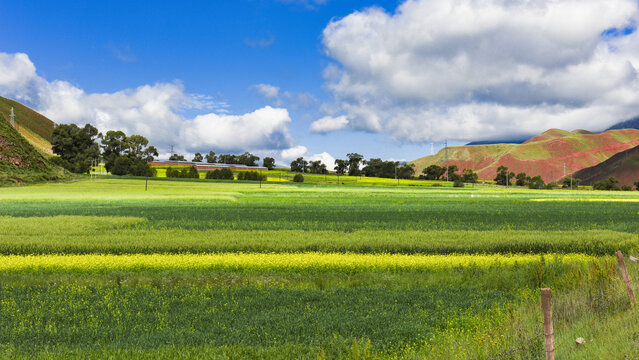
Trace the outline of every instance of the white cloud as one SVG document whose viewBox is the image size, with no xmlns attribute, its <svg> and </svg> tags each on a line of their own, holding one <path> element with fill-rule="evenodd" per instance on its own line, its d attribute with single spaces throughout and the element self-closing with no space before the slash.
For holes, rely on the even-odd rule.
<svg viewBox="0 0 639 360">
<path fill-rule="evenodd" d="M 348 126 L 348 120 L 346 116 L 330 117 L 332 116 L 325 116 L 315 121 L 311 124 L 310 129 L 312 132 L 325 133 L 340 130 Z"/>
<path fill-rule="evenodd" d="M 281 151 L 280 158 L 283 165 L 289 166 L 292 161 L 300 157 L 304 157 L 308 161 L 313 161 L 320 160 L 327 165 L 327 169 L 333 170 L 335 165 L 335 158 L 327 152 L 321 152 L 323 153 L 309 155 L 308 150 L 305 146 L 300 145 L 293 147 Z"/>
<path fill-rule="evenodd" d="M 276 99 L 280 96 L 279 95 L 280 88 L 272 85 L 266 84 L 257 84 L 252 86 L 255 90 L 263 96 L 269 99 Z"/>
<path fill-rule="evenodd" d="M 639 33 L 614 37 L 600 35 L 609 29 L 631 27 L 639 17 L 638 3 L 631 0 L 505 1 L 497 0 L 453 0 L 449 1 L 407 0 L 392 15 L 375 6 L 333 21 L 323 31 L 324 50 L 337 62 L 325 69 L 324 76 L 339 109 L 347 115 L 350 128 L 375 132 L 384 132 L 396 139 L 413 142 L 448 139 L 482 139 L 540 132 L 550 127 L 602 129 L 615 122 L 639 114 L 639 80 L 636 69 L 639 63 Z"/>
<path fill-rule="evenodd" d="M 327 165 L 327 169 L 330 171 L 334 170 L 335 164 L 335 159 L 333 156 L 326 152 L 322 152 L 322 153 L 312 155 L 307 159 L 310 161 L 314 161 L 321 160 L 322 162 L 323 163 Z"/>
<path fill-rule="evenodd" d="M 287 109 L 274 108 L 267 106 L 251 113 L 238 116 L 211 114 L 197 116 L 194 120 L 187 122 L 181 137 L 190 143 L 192 148 L 216 148 L 236 150 L 240 151 L 244 149 L 277 149 L 289 146 L 292 142 L 288 130 L 288 125 L 291 121 Z"/>
<path fill-rule="evenodd" d="M 307 153 L 308 149 L 304 146 L 299 145 L 299 146 L 292 147 L 281 151 L 281 157 L 283 161 L 291 161 L 303 156 Z"/>
<path fill-rule="evenodd" d="M 27 104 L 57 123 L 93 124 L 101 131 L 122 130 L 129 134 L 140 134 L 147 137 L 162 152 L 173 143 L 177 152 L 191 153 L 213 149 L 217 152 L 230 151 L 281 149 L 291 147 L 292 141 L 287 128 L 291 121 L 287 110 L 265 107 L 244 115 L 228 115 L 228 104 L 214 101 L 208 96 L 186 93 L 180 82 L 145 85 L 110 93 L 86 93 L 80 88 L 65 81 L 48 81 L 36 74 L 36 68 L 26 54 L 10 54 L 0 53 L 0 95 L 12 98 Z M 184 109 L 211 110 L 215 112 L 197 116 L 193 119 L 187 119 L 179 113 Z"/>
<path fill-rule="evenodd" d="M 317 101 L 311 94 L 305 92 L 297 93 L 286 91 L 281 92 L 279 87 L 273 85 L 261 83 L 248 87 L 256 91 L 267 99 L 271 100 L 275 106 L 281 106 L 285 101 L 293 106 L 294 108 L 304 110 L 309 108 L 314 105 Z"/>
</svg>

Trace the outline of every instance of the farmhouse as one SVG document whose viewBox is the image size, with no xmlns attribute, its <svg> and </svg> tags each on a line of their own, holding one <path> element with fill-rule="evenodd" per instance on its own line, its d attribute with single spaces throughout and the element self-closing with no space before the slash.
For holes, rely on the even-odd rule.
<svg viewBox="0 0 639 360">
<path fill-rule="evenodd" d="M 229 168 L 232 170 L 243 170 L 264 171 L 268 171 L 268 168 L 259 166 L 248 166 L 240 164 L 207 163 L 203 162 L 182 161 L 166 160 L 157 160 L 149 162 L 149 166 L 178 166 L 183 167 L 196 166 L 198 171 L 207 171 L 225 168 Z"/>
</svg>

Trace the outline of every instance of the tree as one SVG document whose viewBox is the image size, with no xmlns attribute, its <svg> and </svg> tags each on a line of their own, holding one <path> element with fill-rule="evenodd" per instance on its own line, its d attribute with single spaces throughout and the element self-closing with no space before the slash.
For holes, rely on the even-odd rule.
<svg viewBox="0 0 639 360">
<path fill-rule="evenodd" d="M 317 160 L 315 161 L 310 161 L 309 166 L 310 173 L 320 174 L 324 174 L 329 173 L 325 164 L 323 164 L 321 160 Z"/>
<path fill-rule="evenodd" d="M 176 154 L 172 154 L 169 158 L 170 161 L 186 161 L 186 158 L 182 155 Z"/>
<path fill-rule="evenodd" d="M 567 177 L 562 180 L 562 187 L 565 188 L 573 187 L 578 187 L 581 180 L 576 178 Z"/>
<path fill-rule="evenodd" d="M 545 184 L 544 181 L 541 176 L 533 176 L 528 183 L 528 187 L 531 189 L 543 189 L 545 188 Z"/>
<path fill-rule="evenodd" d="M 346 160 L 340 159 L 336 159 L 335 161 L 335 165 L 334 170 L 338 173 L 336 174 L 344 175 L 348 167 L 348 163 Z"/>
<path fill-rule="evenodd" d="M 101 142 L 102 144 L 102 154 L 104 161 L 106 170 L 109 172 L 112 172 L 113 167 L 117 158 L 123 155 L 125 150 L 126 144 L 126 134 L 121 131 L 107 131 Z"/>
<path fill-rule="evenodd" d="M 634 183 L 636 190 L 638 190 L 639 192 L 639 181 L 635 182 Z"/>
<path fill-rule="evenodd" d="M 293 179 L 294 182 L 304 182 L 304 176 L 301 174 L 296 174 Z"/>
<path fill-rule="evenodd" d="M 619 182 L 616 178 L 612 177 L 610 177 L 607 179 L 601 180 L 594 183 L 593 185 L 593 189 L 596 190 L 619 190 L 618 182 Z"/>
<path fill-rule="evenodd" d="M 290 168 L 292 172 L 306 172 L 306 170 L 308 166 L 308 162 L 301 157 L 299 157 L 291 163 Z"/>
<path fill-rule="evenodd" d="M 81 128 L 74 124 L 61 124 L 54 129 L 52 139 L 52 149 L 54 153 L 60 156 L 59 164 L 63 166 L 68 170 L 77 173 L 87 173 L 90 169 L 90 160 L 100 157 L 100 149 L 96 140 L 99 134 L 97 129 L 91 125 L 87 124 Z"/>
<path fill-rule="evenodd" d="M 146 162 L 153 161 L 154 157 L 157 157 L 158 155 L 157 149 L 153 146 L 148 146 L 149 141 L 143 136 L 134 134 L 126 137 L 125 144 L 125 152 L 129 157 L 146 161 Z"/>
<path fill-rule="evenodd" d="M 121 156 L 117 158 L 116 157 L 114 164 L 110 172 L 114 175 L 126 175 L 129 173 L 131 165 L 132 165 L 133 161 L 131 158 L 125 156 Z"/>
<path fill-rule="evenodd" d="M 448 181 L 455 181 L 460 177 L 457 173 L 456 175 L 456 171 L 458 171 L 458 167 L 455 165 L 452 164 L 447 167 Z"/>
<path fill-rule="evenodd" d="M 202 162 L 203 160 L 203 155 L 201 153 L 197 152 L 194 155 L 193 159 L 190 161 L 195 162 Z"/>
<path fill-rule="evenodd" d="M 221 169 L 216 169 L 212 171 L 208 171 L 206 174 L 206 179 L 214 179 L 233 180 L 234 176 L 232 170 L 228 168 L 223 168 Z"/>
<path fill-rule="evenodd" d="M 512 172 L 508 172 L 508 167 L 504 166 L 500 166 L 497 170 L 497 175 L 494 180 L 498 185 L 502 185 L 506 186 L 508 185 L 512 185 L 512 181 L 511 179 L 516 175 Z"/>
<path fill-rule="evenodd" d="M 259 161 L 260 157 L 254 155 L 248 152 L 244 152 L 246 153 L 237 156 L 237 162 L 238 164 L 242 164 L 248 166 L 257 166 L 257 161 Z"/>
<path fill-rule="evenodd" d="M 476 183 L 478 180 L 478 174 L 476 173 L 471 169 L 464 169 L 462 174 L 461 179 L 464 183 Z"/>
<path fill-rule="evenodd" d="M 348 161 L 348 172 L 350 176 L 357 176 L 361 174 L 360 165 L 363 159 L 363 155 L 356 153 L 349 153 L 348 155 L 347 153 Z"/>
<path fill-rule="evenodd" d="M 397 177 L 400 179 L 410 179 L 414 177 L 415 171 L 414 169 L 415 165 L 411 163 L 409 164 L 405 164 L 398 168 L 397 171 Z"/>
<path fill-rule="evenodd" d="M 213 151 L 209 151 L 209 152 L 206 156 L 206 162 L 209 163 L 215 163 L 218 161 L 216 155 L 217 154 Z"/>
<path fill-rule="evenodd" d="M 526 186 L 530 181 L 532 179 L 523 172 L 520 173 L 518 173 L 515 177 L 516 180 L 515 185 L 520 186 Z"/>
<path fill-rule="evenodd" d="M 221 154 L 218 156 L 218 160 L 220 163 L 227 164 L 238 164 L 238 160 L 236 155 L 228 154 Z"/>
<path fill-rule="evenodd" d="M 399 162 L 389 161 L 384 161 L 380 158 L 372 158 L 364 162 L 365 166 L 361 169 L 361 173 L 368 177 L 394 178 L 396 174 L 396 168 Z"/>
<path fill-rule="evenodd" d="M 263 167 L 265 167 L 269 170 L 272 170 L 275 166 L 275 159 L 271 157 L 264 157 L 263 162 Z"/>
<path fill-rule="evenodd" d="M 425 168 L 422 172 L 427 180 L 439 180 L 443 175 L 446 171 L 447 170 L 443 167 L 434 164 Z"/>
</svg>

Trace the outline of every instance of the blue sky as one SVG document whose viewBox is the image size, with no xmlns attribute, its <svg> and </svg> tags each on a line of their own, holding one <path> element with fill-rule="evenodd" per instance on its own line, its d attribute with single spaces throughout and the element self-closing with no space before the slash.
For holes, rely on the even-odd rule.
<svg viewBox="0 0 639 360">
<path fill-rule="evenodd" d="M 432 141 L 438 149 L 445 138 L 451 143 L 531 135 L 551 127 L 600 129 L 639 112 L 636 104 L 635 44 L 634 23 L 637 13 L 636 2 L 620 0 L 581 5 L 583 18 L 562 26 L 562 9 L 549 2 L 545 13 L 536 9 L 511 9 L 496 1 L 463 3 L 459 1 L 354 1 L 320 0 L 179 2 L 121 1 L 96 2 L 58 1 L 8 2 L 0 3 L 0 53 L 4 53 L 6 75 L 0 71 L 0 94 L 26 102 L 58 122 L 90 122 L 103 127 L 119 127 L 148 136 L 162 151 L 174 142 L 182 152 L 249 150 L 276 157 L 281 163 L 298 154 L 329 160 L 356 151 L 366 156 L 410 160 L 430 154 Z M 223 128 L 231 129 L 218 136 L 233 137 L 234 132 L 264 131 L 233 146 L 227 141 L 201 135 Z M 532 25 L 526 27 L 509 22 L 514 16 L 523 17 Z M 311 132 L 312 123 L 327 116 L 322 128 Z M 254 116 L 247 115 L 268 107 L 286 110 L 287 114 L 265 110 Z M 155 104 L 151 99 L 168 93 L 166 103 Z M 117 94 L 140 100 L 126 105 Z M 598 82 L 598 77 L 612 78 L 608 84 Z M 11 76 L 23 72 L 24 82 Z M 619 100 L 620 88 L 627 98 Z"/>
</svg>

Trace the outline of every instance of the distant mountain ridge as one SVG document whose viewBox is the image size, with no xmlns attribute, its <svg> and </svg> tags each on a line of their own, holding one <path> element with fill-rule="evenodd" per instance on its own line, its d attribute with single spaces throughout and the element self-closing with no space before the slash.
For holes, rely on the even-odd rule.
<svg viewBox="0 0 639 360">
<path fill-rule="evenodd" d="M 53 130 L 56 124 L 51 120 L 26 106 L 23 105 L 18 102 L 0 96 L 0 119 L 9 122 L 9 116 L 12 106 L 15 114 L 16 129 L 33 145 L 39 150 L 45 153 L 52 154 L 51 145 Z"/>
<path fill-rule="evenodd" d="M 417 174 L 421 173 L 422 169 L 432 164 L 443 165 L 456 164 L 460 170 L 467 168 L 472 169 L 478 173 L 480 179 L 491 180 L 495 177 L 496 169 L 502 165 L 506 166 L 515 173 L 524 172 L 529 175 L 540 175 L 546 182 L 562 180 L 565 166 L 565 175 L 599 164 L 617 153 L 634 147 L 639 146 L 639 129 L 626 129 L 612 130 L 601 133 L 594 133 L 584 130 L 567 131 L 559 129 L 550 129 L 520 144 L 511 144 L 469 145 L 452 147 L 440 150 L 437 154 L 420 158 L 411 162 L 415 164 Z"/>
<path fill-rule="evenodd" d="M 588 185 L 592 185 L 597 181 L 606 179 L 612 176 L 619 180 L 620 185 L 624 185 L 633 186 L 634 182 L 639 181 L 639 146 L 618 153 L 601 163 L 591 167 L 585 168 L 575 173 L 573 176 L 582 180 L 581 184 Z"/>
<path fill-rule="evenodd" d="M 631 128 L 632 129 L 639 129 L 639 116 L 637 116 L 633 118 L 625 121 L 620 122 L 612 126 L 606 130 L 623 129 Z"/>
</svg>

